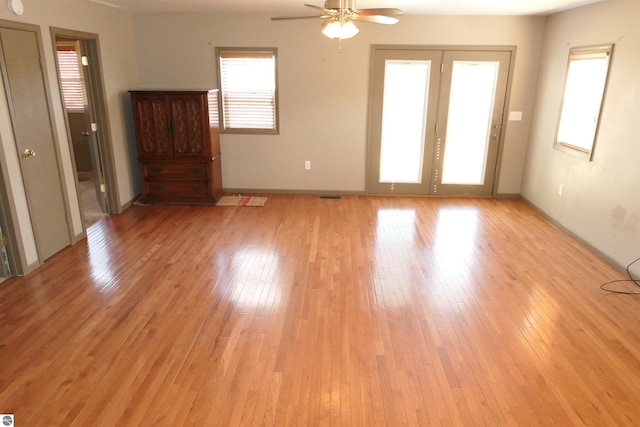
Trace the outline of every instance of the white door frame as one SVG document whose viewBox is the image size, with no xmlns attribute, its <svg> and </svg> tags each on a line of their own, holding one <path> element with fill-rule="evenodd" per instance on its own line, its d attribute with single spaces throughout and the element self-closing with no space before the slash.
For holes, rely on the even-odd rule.
<svg viewBox="0 0 640 427">
<path fill-rule="evenodd" d="M 107 205 L 106 209 L 108 213 L 113 214 L 121 213 L 121 205 L 116 186 L 115 166 L 113 150 L 111 140 L 109 119 L 101 60 L 101 56 L 98 35 L 96 34 L 60 28 L 50 27 L 52 43 L 55 54 L 57 38 L 73 39 L 81 42 L 84 52 L 88 58 L 89 64 L 87 71 L 88 79 L 84 84 L 88 93 L 90 114 L 98 127 L 94 133 L 99 153 L 101 167 L 103 176 L 100 178 L 104 181 Z M 66 114 L 64 118 L 69 144 L 72 144 L 70 127 Z M 78 179 L 76 171 L 76 162 L 71 145 L 70 150 L 73 163 L 76 186 L 78 186 Z"/>
</svg>

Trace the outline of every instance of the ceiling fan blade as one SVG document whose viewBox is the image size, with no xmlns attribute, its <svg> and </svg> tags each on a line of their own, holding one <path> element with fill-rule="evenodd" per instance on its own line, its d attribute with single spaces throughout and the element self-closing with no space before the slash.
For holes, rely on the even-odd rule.
<svg viewBox="0 0 640 427">
<path fill-rule="evenodd" d="M 358 15 L 363 16 L 370 16 L 374 15 L 387 16 L 398 16 L 402 15 L 402 10 L 395 8 L 374 8 L 370 9 L 356 9 L 355 11 Z"/>
<path fill-rule="evenodd" d="M 277 21 L 278 20 L 289 20 L 306 19 L 315 18 L 313 19 L 320 18 L 326 18 L 326 16 L 320 15 L 315 15 L 311 16 L 287 16 L 271 17 L 271 20 Z"/>
<path fill-rule="evenodd" d="M 304 6 L 310 7 L 316 9 L 324 10 L 324 8 L 322 7 L 310 4 L 304 4 Z"/>
<path fill-rule="evenodd" d="M 369 22 L 379 24 L 385 24 L 389 25 L 396 24 L 399 20 L 398 18 L 389 16 L 379 15 L 372 15 L 368 16 L 359 16 L 352 19 L 358 21 Z"/>
</svg>

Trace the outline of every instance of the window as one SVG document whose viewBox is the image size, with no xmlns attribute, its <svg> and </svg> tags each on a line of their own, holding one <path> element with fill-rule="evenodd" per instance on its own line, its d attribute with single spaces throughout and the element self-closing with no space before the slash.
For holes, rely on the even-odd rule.
<svg viewBox="0 0 640 427">
<path fill-rule="evenodd" d="M 277 48 L 216 48 L 218 79 L 220 92 L 221 132 L 234 133 L 265 133 L 278 134 L 277 57 Z"/>
<path fill-rule="evenodd" d="M 57 44 L 57 55 L 63 99 L 66 109 L 70 111 L 83 111 L 84 107 L 87 102 L 86 94 L 84 89 L 79 62 L 81 58 L 74 43 Z"/>
<path fill-rule="evenodd" d="M 556 139 L 556 146 L 567 149 L 579 155 L 591 160 L 598 126 L 600 113 L 605 90 L 612 49 L 612 45 L 575 48 L 570 49 L 564 93 L 561 112 Z"/>
</svg>

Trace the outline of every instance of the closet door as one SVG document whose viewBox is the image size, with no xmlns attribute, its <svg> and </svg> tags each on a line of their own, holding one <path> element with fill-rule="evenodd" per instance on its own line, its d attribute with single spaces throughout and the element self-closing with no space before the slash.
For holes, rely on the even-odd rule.
<svg viewBox="0 0 640 427">
<path fill-rule="evenodd" d="M 44 261 L 71 243 L 69 227 L 66 218 L 66 207 L 56 150 L 47 89 L 45 85 L 44 66 L 40 61 L 38 33 L 34 31 L 8 28 L 0 28 L 0 41 L 2 53 L 1 61 L 4 84 L 11 115 L 11 119 L 28 203 L 31 222 L 34 232 L 39 259 Z"/>
</svg>

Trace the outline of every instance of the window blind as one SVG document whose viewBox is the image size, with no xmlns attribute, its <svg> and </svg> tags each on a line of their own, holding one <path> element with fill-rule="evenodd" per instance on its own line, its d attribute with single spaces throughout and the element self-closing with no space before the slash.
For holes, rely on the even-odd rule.
<svg viewBox="0 0 640 427">
<path fill-rule="evenodd" d="M 73 111 L 83 110 L 84 106 L 87 102 L 86 95 L 82 81 L 78 53 L 72 49 L 65 49 L 59 47 L 57 51 L 57 55 L 60 73 L 60 77 L 64 102 L 67 109 Z"/>
<path fill-rule="evenodd" d="M 222 122 L 223 130 L 246 129 L 269 130 L 277 130 L 276 119 L 276 57 L 274 51 L 223 51 L 218 51 L 222 106 Z"/>
</svg>

